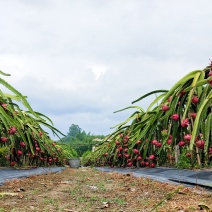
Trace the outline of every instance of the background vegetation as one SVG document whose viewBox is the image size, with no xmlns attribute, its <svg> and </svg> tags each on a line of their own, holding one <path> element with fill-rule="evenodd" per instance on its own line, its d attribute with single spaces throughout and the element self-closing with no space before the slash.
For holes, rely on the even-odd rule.
<svg viewBox="0 0 212 212">
<path fill-rule="evenodd" d="M 92 147 L 95 145 L 97 145 L 102 142 L 102 139 L 106 136 L 102 135 L 94 135 L 89 132 L 88 134 L 77 125 L 76 124 L 72 124 L 69 128 L 69 130 L 66 137 L 64 137 L 60 140 L 57 142 L 61 144 L 65 144 L 70 147 L 74 149 L 76 152 L 75 156 L 81 157 L 84 153 L 88 151 L 92 151 Z"/>
</svg>

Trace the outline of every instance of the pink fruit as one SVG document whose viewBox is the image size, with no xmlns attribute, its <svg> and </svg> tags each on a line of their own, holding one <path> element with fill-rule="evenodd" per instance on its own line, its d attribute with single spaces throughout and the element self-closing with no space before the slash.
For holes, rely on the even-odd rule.
<svg viewBox="0 0 212 212">
<path fill-rule="evenodd" d="M 117 148 L 119 149 L 117 150 L 122 151 L 123 149 L 123 147 L 121 146 Z"/>
<path fill-rule="evenodd" d="M 122 157 L 122 154 L 119 153 L 117 156 L 120 157 Z"/>
<path fill-rule="evenodd" d="M 182 140 L 177 144 L 181 147 L 185 145 L 185 142 Z"/>
<path fill-rule="evenodd" d="M 195 112 L 191 112 L 190 115 L 191 118 L 194 119 L 196 118 L 196 113 Z"/>
<path fill-rule="evenodd" d="M 197 96 L 193 96 L 191 101 L 193 101 L 191 102 L 195 104 L 198 103 L 199 100 Z"/>
<path fill-rule="evenodd" d="M 138 161 L 142 160 L 142 158 L 143 157 L 139 156 L 135 159 Z"/>
<path fill-rule="evenodd" d="M 124 152 L 128 152 L 128 148 L 126 148 L 125 147 Z"/>
<path fill-rule="evenodd" d="M 13 134 L 17 133 L 17 130 L 15 126 L 14 126 L 10 127 L 10 129 L 8 131 L 8 133 L 11 135 L 15 135 Z"/>
<path fill-rule="evenodd" d="M 212 70 L 210 70 L 210 73 L 209 71 L 208 76 L 212 76 Z"/>
<path fill-rule="evenodd" d="M 120 142 L 119 141 L 115 141 L 116 146 L 117 145 L 120 145 Z"/>
<path fill-rule="evenodd" d="M 145 161 L 141 161 L 140 165 L 141 163 L 141 166 L 145 166 Z"/>
<path fill-rule="evenodd" d="M 20 150 L 18 150 L 17 153 L 19 156 L 22 155 L 22 151 Z"/>
<path fill-rule="evenodd" d="M 160 148 L 162 145 L 163 144 L 159 142 L 155 144 L 157 145 L 156 146 Z"/>
<path fill-rule="evenodd" d="M 191 157 L 191 154 L 190 153 L 186 153 L 187 158 L 188 157 Z"/>
<path fill-rule="evenodd" d="M 1 106 L 2 106 L 5 111 L 9 110 L 8 109 L 7 106 L 8 105 L 3 103 Z"/>
<path fill-rule="evenodd" d="M 168 146 L 169 145 L 172 143 L 172 139 L 168 139 L 167 142 Z"/>
<path fill-rule="evenodd" d="M 196 146 L 201 149 L 204 149 L 204 144 L 206 143 L 202 140 L 198 140 L 196 143 Z"/>
<path fill-rule="evenodd" d="M 152 142 L 150 142 L 154 145 L 155 145 L 159 142 L 156 140 L 152 140 Z"/>
<path fill-rule="evenodd" d="M 10 161 L 10 166 L 14 166 L 15 164 L 15 162 L 13 160 L 11 163 Z"/>
<path fill-rule="evenodd" d="M 162 105 L 162 109 L 161 107 L 162 111 L 168 111 L 170 109 L 169 106 L 165 105 Z"/>
<path fill-rule="evenodd" d="M 184 119 L 186 120 L 182 120 L 181 125 L 182 127 L 186 127 L 190 124 L 188 118 Z"/>
<path fill-rule="evenodd" d="M 208 83 L 211 87 L 212 85 L 212 80 L 208 80 Z"/>
<path fill-rule="evenodd" d="M 6 137 L 1 137 L 1 141 L 4 143 L 9 139 Z"/>
<path fill-rule="evenodd" d="M 139 145 L 141 142 L 141 140 L 138 140 L 136 143 L 136 145 Z"/>
<path fill-rule="evenodd" d="M 139 150 L 137 149 L 133 149 L 134 154 L 139 154 Z"/>
<path fill-rule="evenodd" d="M 22 141 L 21 143 L 20 141 L 20 146 L 23 147 L 27 145 Z"/>
<path fill-rule="evenodd" d="M 171 117 L 171 119 L 175 121 L 179 120 L 179 115 L 177 114 L 173 114 Z"/>
<path fill-rule="evenodd" d="M 124 138 L 127 140 L 129 139 L 129 136 L 126 135 Z"/>
<path fill-rule="evenodd" d="M 40 151 L 40 148 L 38 147 L 36 147 L 36 151 Z"/>
<path fill-rule="evenodd" d="M 191 139 L 191 134 L 186 134 L 184 137 L 184 139 L 190 141 Z"/>
<path fill-rule="evenodd" d="M 132 162 L 128 162 L 127 165 L 129 167 L 130 167 L 134 164 Z"/>
<path fill-rule="evenodd" d="M 129 140 L 125 138 L 123 140 L 124 144 L 125 143 Z"/>
<path fill-rule="evenodd" d="M 181 91 L 180 96 L 181 97 L 187 92 L 183 91 L 185 90 Z"/>
<path fill-rule="evenodd" d="M 156 166 L 155 163 L 151 162 L 153 163 L 150 163 L 150 167 L 153 168 Z"/>
<path fill-rule="evenodd" d="M 210 147 L 209 150 L 209 154 L 212 154 L 212 147 Z"/>
<path fill-rule="evenodd" d="M 128 158 L 131 156 L 128 154 L 124 154 L 125 157 Z"/>
<path fill-rule="evenodd" d="M 120 137 L 123 137 L 123 134 L 119 134 Z"/>
<path fill-rule="evenodd" d="M 151 160 L 154 160 L 155 159 L 155 155 L 153 154 L 149 156 L 150 161 Z"/>
<path fill-rule="evenodd" d="M 172 98 L 172 96 L 168 97 L 168 102 L 171 102 Z"/>
<path fill-rule="evenodd" d="M 147 162 L 149 161 L 145 162 L 145 166 L 149 166 L 149 162 Z"/>
</svg>

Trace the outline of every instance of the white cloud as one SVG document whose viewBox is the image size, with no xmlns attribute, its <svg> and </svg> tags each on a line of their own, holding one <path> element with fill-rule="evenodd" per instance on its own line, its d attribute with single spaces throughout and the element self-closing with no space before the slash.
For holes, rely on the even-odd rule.
<svg viewBox="0 0 212 212">
<path fill-rule="evenodd" d="M 91 67 L 91 69 L 94 75 L 95 75 L 95 79 L 98 80 L 100 76 L 105 75 L 103 74 L 107 71 L 108 67 L 104 65 L 95 65 Z"/>
</svg>

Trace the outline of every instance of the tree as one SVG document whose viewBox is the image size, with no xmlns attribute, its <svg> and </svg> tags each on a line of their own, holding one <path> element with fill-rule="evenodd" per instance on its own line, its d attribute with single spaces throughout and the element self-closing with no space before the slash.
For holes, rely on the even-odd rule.
<svg viewBox="0 0 212 212">
<path fill-rule="evenodd" d="M 79 132 L 80 134 L 81 130 L 81 129 L 78 125 L 72 124 L 70 128 L 69 126 L 69 131 L 67 136 L 70 137 L 76 137 Z"/>
<path fill-rule="evenodd" d="M 85 152 L 88 150 L 92 151 L 92 146 L 96 144 L 96 143 L 94 140 L 94 138 L 102 138 L 105 136 L 101 135 L 94 135 L 89 132 L 90 133 L 87 133 L 83 130 L 77 125 L 76 124 L 72 124 L 69 128 L 69 133 L 68 131 L 67 136 L 60 140 L 64 143 L 75 149 L 75 150 L 78 154 L 80 156 Z"/>
</svg>

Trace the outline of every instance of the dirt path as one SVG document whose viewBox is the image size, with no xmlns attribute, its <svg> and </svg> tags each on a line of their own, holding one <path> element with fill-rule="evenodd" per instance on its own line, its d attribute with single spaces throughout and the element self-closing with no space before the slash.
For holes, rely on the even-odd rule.
<svg viewBox="0 0 212 212">
<path fill-rule="evenodd" d="M 162 203 L 158 206 L 157 211 L 177 211 L 181 212 L 192 211 L 205 211 L 200 209 L 204 207 L 212 210 L 212 194 L 200 188 L 187 188 L 166 183 L 157 182 L 146 178 L 138 178 L 134 177 L 130 174 L 110 173 L 104 173 L 92 168 L 85 168 L 75 169 L 67 168 L 61 172 L 29 177 L 24 179 L 17 179 L 3 184 L 0 188 L 0 212 L 6 212 L 11 211 L 15 212 L 34 211 L 66 211 L 73 212 L 90 211 L 97 212 L 101 211 L 114 212 L 127 212 L 142 211 L 147 212 L 152 210 L 157 204 Z"/>
</svg>

